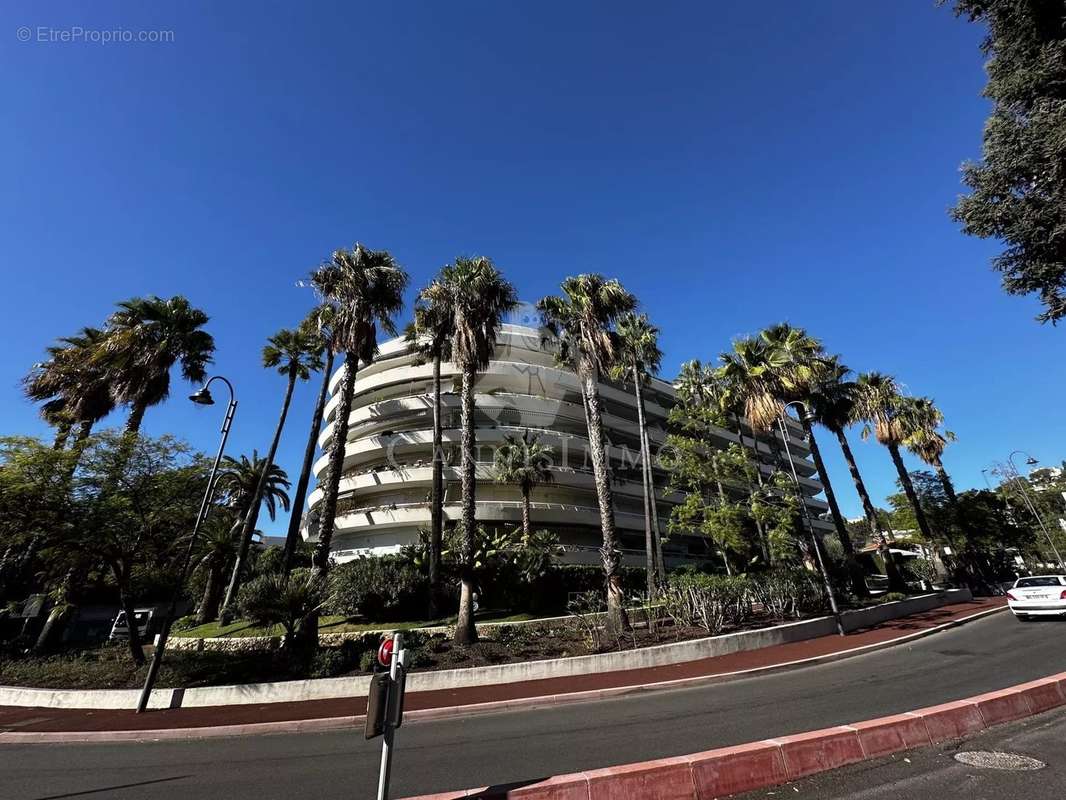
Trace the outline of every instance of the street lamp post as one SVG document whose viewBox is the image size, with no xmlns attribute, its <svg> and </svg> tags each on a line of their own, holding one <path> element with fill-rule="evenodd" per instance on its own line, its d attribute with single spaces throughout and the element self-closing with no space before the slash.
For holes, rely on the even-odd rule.
<svg viewBox="0 0 1066 800">
<path fill-rule="evenodd" d="M 1037 511 L 1035 504 L 1029 493 L 1028 488 L 1022 479 L 1019 471 L 1013 460 L 1015 455 L 1021 454 L 1026 456 L 1026 465 L 1031 466 L 1037 464 L 1039 461 L 1024 451 L 1015 450 L 1008 457 L 1008 461 L 1020 488 L 1023 500 L 1029 511 L 1033 515 L 1046 538 L 1058 562 L 1060 569 L 1066 569 L 1066 564 L 1054 543 L 1049 531 L 1045 525 L 1041 516 Z"/>
<path fill-rule="evenodd" d="M 141 713 L 146 710 L 161 664 L 179 598 L 191 565 L 197 539 L 200 529 L 208 515 L 220 464 L 227 441 L 237 404 L 233 387 L 229 380 L 220 375 L 211 377 L 203 387 L 189 397 L 192 402 L 202 405 L 210 405 L 215 404 L 208 387 L 216 380 L 221 380 L 229 389 L 229 401 L 221 429 L 221 437 L 200 508 L 192 531 L 179 578 L 171 598 L 144 685 L 138 701 L 136 712 Z"/>
<path fill-rule="evenodd" d="M 818 539 L 802 490 L 789 444 L 790 439 L 785 422 L 785 412 L 789 406 L 796 405 L 798 410 L 805 418 L 809 415 L 806 407 L 801 401 L 794 401 L 784 405 L 782 412 L 778 420 L 791 472 L 798 494 L 804 518 L 808 527 L 819 567 L 839 635 L 844 636 L 845 632 L 833 589 L 826 568 L 822 552 L 822 546 Z"/>
</svg>

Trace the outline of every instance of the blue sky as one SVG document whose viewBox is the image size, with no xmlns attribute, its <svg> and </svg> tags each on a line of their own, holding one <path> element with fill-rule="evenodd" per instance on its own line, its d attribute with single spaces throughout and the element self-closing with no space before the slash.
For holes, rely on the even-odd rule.
<svg viewBox="0 0 1066 800">
<path fill-rule="evenodd" d="M 358 242 L 391 250 L 419 286 L 456 254 L 489 254 L 530 301 L 552 291 L 569 273 L 601 271 L 623 280 L 661 327 L 667 377 L 689 358 L 713 359 L 734 337 L 783 319 L 807 327 L 856 369 L 894 372 L 913 393 L 933 395 L 959 438 L 945 458 L 961 489 L 981 484 L 980 469 L 1015 448 L 1029 449 L 1048 463 L 1064 456 L 1060 331 L 1035 324 L 1036 302 L 1004 296 L 988 263 L 996 245 L 965 238 L 945 213 L 960 190 L 959 162 L 977 155 L 986 111 L 978 29 L 927 0 L 736 3 L 515 3 L 413 0 L 405 3 L 7 3 L 1 12 L 0 234 L 4 245 L 0 411 L 4 433 L 47 433 L 17 383 L 53 338 L 102 321 L 117 300 L 140 294 L 185 295 L 208 312 L 218 345 L 216 369 L 235 380 L 240 398 L 231 451 L 266 450 L 280 404 L 283 378 L 258 366 L 264 338 L 301 318 L 312 298 L 294 283 L 333 249 Z M 205 451 L 214 448 L 219 413 L 191 406 L 178 382 L 172 400 L 146 415 L 146 432 L 174 431 Z M 73 28 L 171 31 L 173 42 L 155 43 L 37 41 L 39 30 Z M 278 460 L 295 474 L 307 435 L 313 387 L 299 387 Z M 884 450 L 858 440 L 853 444 L 876 501 L 892 491 L 894 472 Z M 835 446 L 823 441 L 844 512 L 856 517 L 861 510 Z M 31 42 L 18 41 L 19 26 L 31 28 Z"/>
</svg>

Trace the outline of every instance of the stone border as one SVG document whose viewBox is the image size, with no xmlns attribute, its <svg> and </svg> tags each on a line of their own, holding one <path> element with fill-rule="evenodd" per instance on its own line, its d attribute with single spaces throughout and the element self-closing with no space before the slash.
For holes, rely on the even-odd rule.
<svg viewBox="0 0 1066 800">
<path fill-rule="evenodd" d="M 182 636 L 180 632 L 172 635 L 168 642 L 168 650 L 201 652 L 205 651 L 242 652 L 261 650 L 277 650 L 282 644 L 282 636 L 238 636 L 198 637 Z M 400 630 L 395 628 L 384 627 L 375 629 L 319 634 L 319 644 L 323 646 L 338 646 L 347 641 L 355 641 L 365 637 L 377 637 Z M 497 631 L 504 628 L 543 624 L 561 623 L 573 618 L 569 616 L 557 616 L 521 620 L 477 623 L 477 628 L 482 634 Z M 403 629 L 402 633 L 439 634 L 449 634 L 455 627 L 436 625 L 416 628 Z M 606 616 L 602 613 L 589 616 Z M 634 611 L 643 610 L 639 606 Z"/>
<path fill-rule="evenodd" d="M 817 618 L 761 629 L 618 652 L 479 667 L 411 673 L 407 681 L 407 691 L 416 692 L 500 684 L 662 666 L 811 639 L 836 633 L 832 617 Z M 371 675 L 211 687 L 157 689 L 152 693 L 150 708 L 171 708 L 290 702 L 360 696 L 368 692 Z M 130 709 L 136 706 L 140 690 L 56 690 L 19 687 L 0 687 L 0 706 L 94 709 Z M 854 630 L 973 598 L 968 588 L 932 593 L 842 614 L 845 630 Z"/>
<path fill-rule="evenodd" d="M 1066 672 L 1045 678 L 960 700 L 890 716 L 793 735 L 774 738 L 688 755 L 563 775 L 521 785 L 489 787 L 419 796 L 405 800 L 442 800 L 516 798 L 527 800 L 599 800 L 603 798 L 698 800 L 718 798 L 791 782 L 814 774 L 903 751 L 970 736 L 994 726 L 1066 706 Z"/>
</svg>

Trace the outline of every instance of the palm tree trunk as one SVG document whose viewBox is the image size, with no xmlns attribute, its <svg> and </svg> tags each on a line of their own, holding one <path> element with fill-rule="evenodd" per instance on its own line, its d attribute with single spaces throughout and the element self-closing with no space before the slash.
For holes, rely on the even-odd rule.
<svg viewBox="0 0 1066 800">
<path fill-rule="evenodd" d="M 119 590 L 121 607 L 126 616 L 128 632 L 128 645 L 132 659 L 137 666 L 144 666 L 145 660 L 139 630 L 135 618 L 135 606 L 129 592 L 128 577 L 126 570 L 117 564 L 112 564 L 112 572 Z"/>
<path fill-rule="evenodd" d="M 143 401 L 139 400 L 132 404 L 124 429 L 124 434 L 128 436 L 134 436 L 138 434 L 140 429 L 147 406 Z"/>
<path fill-rule="evenodd" d="M 524 538 L 528 540 L 531 530 L 531 512 L 530 489 L 527 485 L 522 485 L 522 529 Z"/>
<path fill-rule="evenodd" d="M 196 625 L 204 625 L 217 617 L 224 587 L 224 579 L 226 568 L 230 559 L 228 557 L 223 563 L 213 564 L 209 567 L 204 590 L 197 612 Z M 234 524 L 232 534 L 235 535 L 240 521 Z"/>
<path fill-rule="evenodd" d="M 428 559 L 429 585 L 429 619 L 436 619 L 440 613 L 441 603 L 441 571 L 443 524 L 443 471 L 441 397 L 441 358 L 440 347 L 434 352 L 433 365 L 432 447 L 431 524 Z"/>
<path fill-rule="evenodd" d="M 944 489 L 949 501 L 952 505 L 957 505 L 957 496 L 952 481 L 943 464 L 938 458 L 933 465 Z"/>
<path fill-rule="evenodd" d="M 607 627 L 609 632 L 616 636 L 629 628 L 628 620 L 625 609 L 624 596 L 620 572 L 620 554 L 618 550 L 607 456 L 602 427 L 602 413 L 598 389 L 598 376 L 595 366 L 583 351 L 579 358 L 579 378 L 585 398 L 589 444 L 601 522 L 602 538 L 601 555 L 603 559 L 607 600 Z"/>
<path fill-rule="evenodd" d="M 72 428 L 72 423 L 64 421 L 57 425 L 52 447 L 53 451 L 60 451 L 64 449 Z"/>
<path fill-rule="evenodd" d="M 810 451 L 829 506 L 835 529 L 841 544 L 849 574 L 853 593 L 858 597 L 867 597 L 869 593 L 861 567 L 856 558 L 852 542 L 842 515 L 809 418 L 804 412 L 800 420 L 807 438 Z"/>
<path fill-rule="evenodd" d="M 197 612 L 196 625 L 203 625 L 216 617 L 219 604 L 221 600 L 222 588 L 222 569 L 212 567 L 206 579 L 204 592 Z"/>
<path fill-rule="evenodd" d="M 963 525 L 954 485 L 941 460 L 937 457 L 932 464 L 944 489 L 954 519 L 964 540 L 964 547 L 960 548 L 953 537 L 949 535 L 948 540 L 955 552 L 955 558 L 961 566 L 965 575 L 977 582 L 981 591 L 990 593 L 992 588 L 990 581 L 980 561 L 970 548 L 966 530 Z"/>
<path fill-rule="evenodd" d="M 888 447 L 898 474 L 900 482 L 909 501 L 913 508 L 919 529 L 926 541 L 933 542 L 932 532 L 919 501 L 909 474 L 906 469 L 897 445 L 891 443 Z"/>
<path fill-rule="evenodd" d="M 323 377 L 312 418 L 312 422 L 300 475 L 292 499 L 292 503 L 283 556 L 283 568 L 286 575 L 290 573 L 294 556 L 299 543 L 302 514 L 317 446 L 317 442 L 322 422 L 334 360 L 333 348 L 327 348 Z"/>
<path fill-rule="evenodd" d="M 312 558 L 312 568 L 317 575 L 326 576 L 330 567 L 330 554 L 339 494 L 339 486 L 342 475 L 350 413 L 354 400 L 354 386 L 358 370 L 358 349 L 352 349 L 345 352 L 344 373 L 341 383 L 338 404 L 334 419 L 334 431 L 332 436 L 326 473 L 322 482 L 323 494 L 318 530 L 318 538 Z M 319 610 L 315 609 L 302 620 L 299 626 L 299 638 L 312 649 L 318 645 Z"/>
<path fill-rule="evenodd" d="M 477 375 L 472 369 L 464 368 L 462 376 L 461 399 L 461 516 L 462 534 L 460 560 L 460 577 L 461 583 L 459 611 L 453 641 L 458 645 L 466 645 L 476 642 L 478 638 L 473 612 L 474 575 L 473 559 L 475 547 L 476 525 L 476 475 L 474 421 L 474 383 Z"/>
<path fill-rule="evenodd" d="M 888 590 L 892 592 L 903 592 L 906 588 L 901 575 L 890 551 L 890 546 L 860 472 L 845 433 L 842 428 L 834 431 L 846 461 L 857 492 L 859 496 L 872 533 L 878 538 L 878 548 L 885 566 L 888 583 Z"/>
<path fill-rule="evenodd" d="M 648 456 L 645 466 L 646 476 L 651 502 L 651 512 L 653 537 L 656 554 L 656 560 L 658 573 L 657 578 L 660 586 L 666 586 L 666 570 L 662 544 L 662 538 L 657 505 L 657 499 L 650 445 L 650 439 L 646 428 L 643 432 L 644 446 Z"/>
<path fill-rule="evenodd" d="M 651 495 L 652 490 L 649 484 L 648 451 L 645 435 L 645 421 L 640 372 L 635 358 L 632 364 L 633 377 L 638 418 L 638 435 L 640 446 L 645 532 L 646 566 L 646 589 L 648 602 L 654 602 L 657 595 L 657 587 L 655 553 L 651 511 L 653 501 Z"/>
<path fill-rule="evenodd" d="M 334 420 L 334 431 L 331 441 L 327 470 L 324 479 L 318 539 L 313 558 L 313 565 L 316 572 L 323 575 L 328 572 L 330 564 L 330 549 L 334 528 L 340 482 L 342 474 L 349 417 L 354 400 L 354 387 L 358 366 L 358 358 L 355 351 L 347 351 L 345 357 L 345 371 L 341 384 L 338 405 Z"/>
<path fill-rule="evenodd" d="M 754 520 L 759 539 L 759 543 L 765 563 L 769 567 L 773 566 L 773 560 L 769 542 L 769 537 L 764 525 L 760 520 Z M 764 484 L 761 469 L 761 459 L 759 451 L 759 439 L 752 430 L 752 451 L 757 485 L 761 488 Z M 738 418 L 737 422 L 736 431 L 740 445 L 744 448 L 744 438 L 742 425 Z"/>
<path fill-rule="evenodd" d="M 92 429 L 94 423 L 90 420 L 85 420 L 79 423 L 78 430 L 71 448 L 71 457 L 70 461 L 67 465 L 67 471 L 66 480 L 69 483 L 75 472 L 87 445 Z"/>
<path fill-rule="evenodd" d="M 285 423 L 295 385 L 296 377 L 295 368 L 290 368 L 283 404 L 279 418 L 269 450 L 263 464 L 251 502 L 246 512 L 240 535 L 238 554 L 224 600 L 220 620 L 222 625 L 228 624 L 235 612 L 234 605 L 258 516 L 263 494 L 271 469 Z"/>
</svg>

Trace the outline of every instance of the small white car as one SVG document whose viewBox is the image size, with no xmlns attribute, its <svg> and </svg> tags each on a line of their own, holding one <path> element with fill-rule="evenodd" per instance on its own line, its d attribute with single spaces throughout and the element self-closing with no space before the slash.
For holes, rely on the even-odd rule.
<svg viewBox="0 0 1066 800">
<path fill-rule="evenodd" d="M 1066 576 L 1060 575 L 1020 577 L 1007 593 L 1008 605 L 1018 620 L 1026 621 L 1034 617 L 1066 617 Z"/>
</svg>

